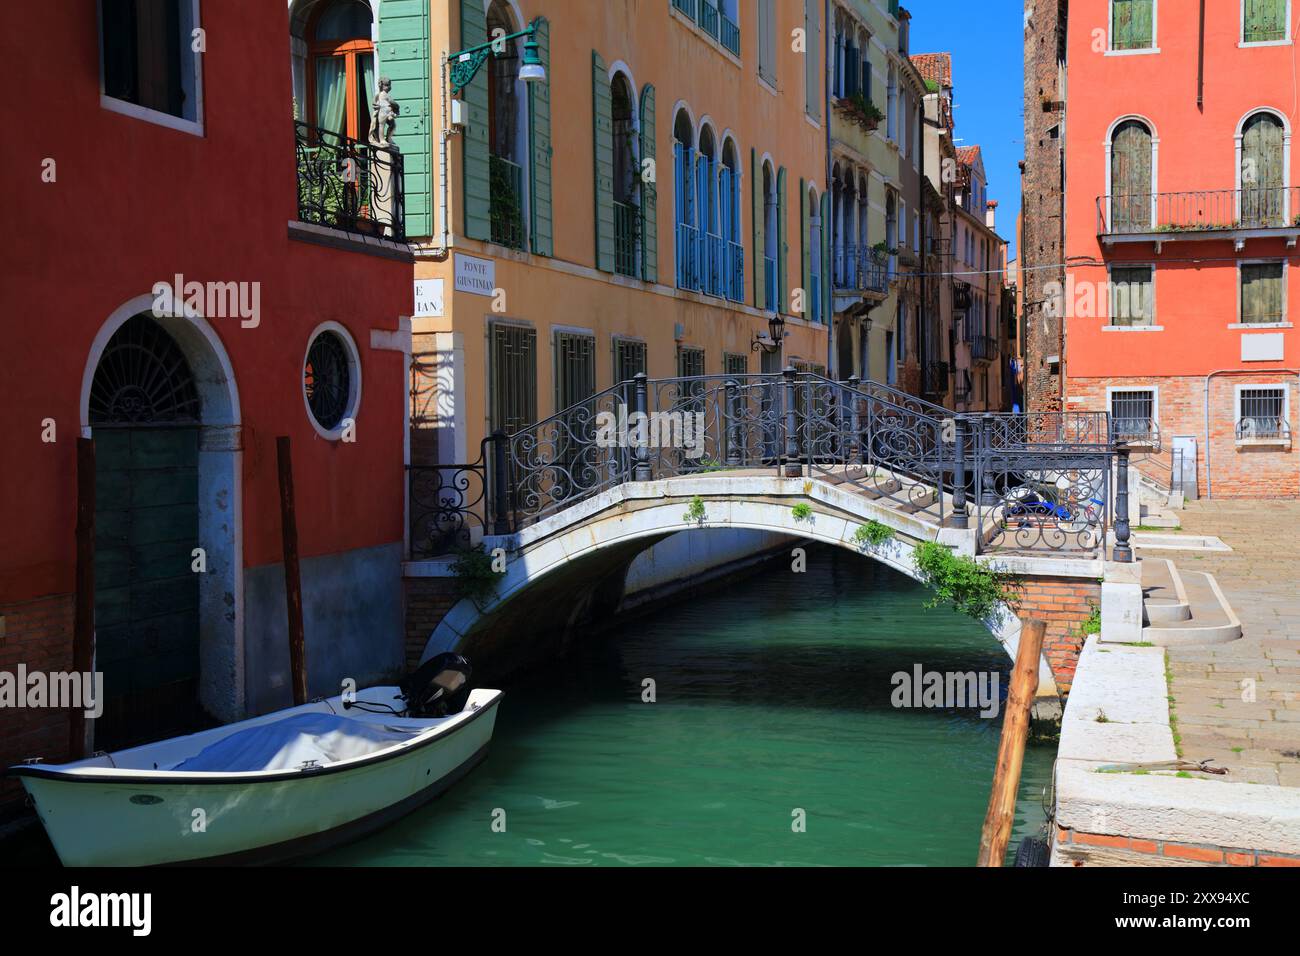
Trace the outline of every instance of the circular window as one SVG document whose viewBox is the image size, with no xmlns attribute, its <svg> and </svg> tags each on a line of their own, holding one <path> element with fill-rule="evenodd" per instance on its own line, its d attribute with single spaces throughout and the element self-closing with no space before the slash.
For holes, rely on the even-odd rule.
<svg viewBox="0 0 1300 956">
<path fill-rule="evenodd" d="M 315 331 L 310 341 L 303 367 L 303 394 L 310 418 L 319 433 L 328 438 L 339 438 L 346 419 L 355 419 L 360 390 L 359 359 L 351 339 L 343 328 L 336 323 L 325 323 Z"/>
</svg>

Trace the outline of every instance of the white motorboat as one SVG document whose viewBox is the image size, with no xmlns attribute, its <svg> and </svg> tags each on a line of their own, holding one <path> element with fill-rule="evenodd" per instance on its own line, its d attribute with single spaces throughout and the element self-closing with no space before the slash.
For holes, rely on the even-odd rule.
<svg viewBox="0 0 1300 956">
<path fill-rule="evenodd" d="M 9 774 L 21 779 L 63 864 L 75 866 L 269 862 L 320 851 L 366 834 L 402 816 L 451 787 L 486 756 L 502 691 L 464 688 L 468 664 L 460 671 L 435 659 L 399 686 L 382 686 L 322 700 L 217 728 L 55 766 L 33 761 L 9 768 Z"/>
</svg>

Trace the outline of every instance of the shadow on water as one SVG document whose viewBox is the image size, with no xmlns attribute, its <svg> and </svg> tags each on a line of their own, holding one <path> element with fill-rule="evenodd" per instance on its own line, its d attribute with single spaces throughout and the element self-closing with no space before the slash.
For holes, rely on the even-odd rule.
<svg viewBox="0 0 1300 956">
<path fill-rule="evenodd" d="M 491 753 L 485 762 L 447 795 L 379 834 L 311 861 L 320 864 L 431 865 L 968 865 L 975 862 L 1002 718 L 983 719 L 976 710 L 892 707 L 893 675 L 920 665 L 926 671 L 997 672 L 1003 699 L 1011 661 L 984 627 L 945 608 L 925 610 L 928 592 L 911 580 L 870 560 L 835 550 L 809 549 L 807 571 L 795 575 L 785 557 L 718 591 L 681 597 L 579 642 L 573 655 L 506 687 Z M 1031 747 L 1025 757 L 1013 846 L 1043 822 L 1040 794 L 1050 775 L 1054 747 Z M 646 680 L 654 681 L 655 702 L 642 702 Z M 805 832 L 791 828 L 802 812 Z"/>
</svg>

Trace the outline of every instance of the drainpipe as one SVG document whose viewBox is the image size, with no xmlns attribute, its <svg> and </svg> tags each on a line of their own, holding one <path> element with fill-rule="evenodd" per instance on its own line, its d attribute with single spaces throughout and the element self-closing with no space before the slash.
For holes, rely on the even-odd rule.
<svg viewBox="0 0 1300 956">
<path fill-rule="evenodd" d="M 449 254 L 450 236 L 448 210 L 448 162 L 449 138 L 452 132 L 448 114 L 448 79 L 447 72 L 448 56 L 445 50 L 441 58 L 440 75 L 440 88 L 442 127 L 440 134 L 439 158 L 440 166 L 440 215 L 442 230 L 442 247 L 437 252 L 444 258 Z"/>
<path fill-rule="evenodd" d="M 823 28 L 825 34 L 824 107 L 823 119 L 825 127 L 826 156 L 825 165 L 825 196 L 831 196 L 832 169 L 831 96 L 834 58 L 833 51 L 832 0 L 825 0 Z M 830 305 L 827 332 L 827 363 L 828 377 L 833 381 L 840 381 L 840 370 L 836 368 L 834 291 L 832 281 L 827 283 L 823 293 Z M 831 212 L 830 221 L 822 224 L 823 233 L 829 240 L 822 243 L 824 249 L 828 247 L 834 256 L 834 237 L 829 231 L 834 220 L 833 200 L 826 203 Z M 821 262 L 823 276 L 827 275 L 826 262 Z M 822 257 L 819 252 L 819 262 Z"/>
<path fill-rule="evenodd" d="M 1212 498 L 1209 391 L 1211 379 L 1216 376 L 1233 374 L 1250 375 L 1281 373 L 1300 375 L 1300 369 L 1288 368 L 1259 370 L 1247 369 L 1222 369 L 1213 371 L 1205 377 L 1204 388 L 1204 416 L 1205 438 L 1206 482 L 1206 499 Z"/>
</svg>

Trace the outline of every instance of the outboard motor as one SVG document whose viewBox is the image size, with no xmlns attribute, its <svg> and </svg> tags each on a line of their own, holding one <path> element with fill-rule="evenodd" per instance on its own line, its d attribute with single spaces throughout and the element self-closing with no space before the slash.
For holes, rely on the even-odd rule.
<svg viewBox="0 0 1300 956">
<path fill-rule="evenodd" d="M 465 704 L 470 690 L 469 684 L 472 668 L 468 660 L 457 654 L 449 652 L 437 655 L 424 663 L 398 684 L 405 704 L 408 717 L 441 717 L 461 712 Z"/>
</svg>

